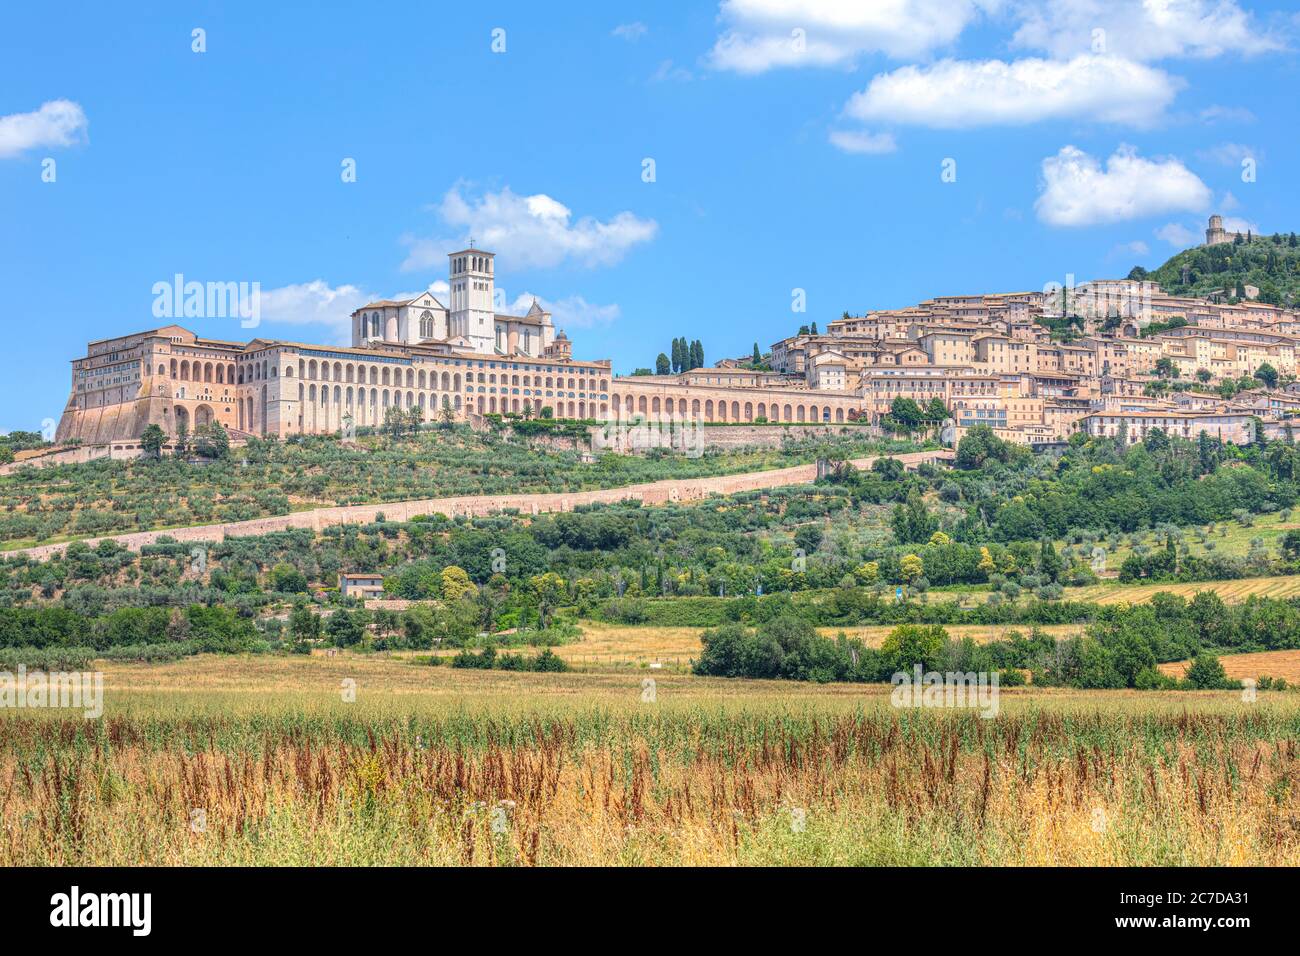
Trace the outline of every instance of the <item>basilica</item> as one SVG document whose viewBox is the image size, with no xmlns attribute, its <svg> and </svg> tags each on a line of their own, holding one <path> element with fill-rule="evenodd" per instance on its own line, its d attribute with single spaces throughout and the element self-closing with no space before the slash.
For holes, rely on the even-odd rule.
<svg viewBox="0 0 1300 956">
<path fill-rule="evenodd" d="M 349 428 L 382 426 L 391 407 L 418 411 L 425 420 L 471 420 L 488 414 L 550 414 L 557 418 L 605 421 L 631 419 L 663 422 L 766 423 L 842 423 L 856 418 L 862 398 L 828 356 L 815 363 L 817 376 L 765 375 L 734 367 L 696 369 L 676 375 L 613 376 L 610 360 L 576 360 L 570 340 L 536 300 L 522 316 L 496 311 L 495 254 L 471 247 L 449 254 L 447 303 L 427 291 L 412 298 L 373 301 L 352 312 L 350 346 L 330 346 L 267 338 L 238 341 L 206 338 L 176 323 L 90 343 L 84 356 L 72 360 L 72 389 L 55 440 L 121 458 L 140 454 L 140 434 L 153 423 L 171 437 L 217 421 L 236 439 L 348 432 Z"/>
</svg>

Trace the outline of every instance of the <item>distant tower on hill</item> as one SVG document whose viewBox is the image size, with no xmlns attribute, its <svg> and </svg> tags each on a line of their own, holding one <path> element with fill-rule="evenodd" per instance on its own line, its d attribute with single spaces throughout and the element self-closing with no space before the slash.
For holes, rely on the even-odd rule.
<svg viewBox="0 0 1300 956">
<path fill-rule="evenodd" d="M 1211 246 L 1233 242 L 1239 236 L 1246 239 L 1246 233 L 1226 232 L 1223 226 L 1223 220 L 1221 215 L 1216 214 L 1209 218 L 1208 227 L 1206 231 L 1206 245 Z"/>
</svg>

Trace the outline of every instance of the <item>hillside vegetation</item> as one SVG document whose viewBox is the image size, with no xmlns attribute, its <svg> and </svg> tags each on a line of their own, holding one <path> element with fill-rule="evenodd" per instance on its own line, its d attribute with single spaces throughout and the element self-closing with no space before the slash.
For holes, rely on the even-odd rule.
<svg viewBox="0 0 1300 956">
<path fill-rule="evenodd" d="M 1270 304 L 1292 306 L 1300 300 L 1300 239 L 1293 233 L 1255 236 L 1232 243 L 1191 248 L 1176 254 L 1153 272 L 1137 267 L 1130 273 L 1130 278 L 1155 280 L 1166 293 L 1202 297 L 1218 292 L 1235 299 L 1244 298 L 1244 286 L 1251 285 L 1260 289 L 1257 301 Z"/>
<path fill-rule="evenodd" d="M 656 451 L 642 457 L 607 454 L 585 462 L 583 453 L 534 447 L 527 438 L 506 439 L 495 433 L 478 434 L 461 429 L 428 431 L 398 439 L 374 434 L 346 444 L 331 435 L 295 438 L 285 442 L 254 440 L 213 460 L 197 463 L 168 456 L 160 460 L 106 461 L 21 469 L 0 478 L 0 547 L 12 547 L 107 534 L 245 520 L 321 507 L 471 495 L 571 492 L 661 480 L 764 470 L 811 462 L 825 454 L 858 455 L 881 449 L 915 450 L 910 444 L 875 442 L 868 437 L 790 439 L 780 450 L 711 452 L 695 459 Z"/>
</svg>

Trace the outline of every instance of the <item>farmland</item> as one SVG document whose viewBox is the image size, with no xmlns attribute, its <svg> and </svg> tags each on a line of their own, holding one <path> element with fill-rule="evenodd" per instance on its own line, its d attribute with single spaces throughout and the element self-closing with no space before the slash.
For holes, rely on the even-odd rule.
<svg viewBox="0 0 1300 956">
<path fill-rule="evenodd" d="M 473 674 L 373 657 L 193 658 L 173 665 L 107 665 L 105 716 L 97 721 L 49 713 L 5 714 L 0 749 L 0 782 L 6 826 L 0 864 L 415 864 L 490 865 L 871 864 L 1275 864 L 1300 864 L 1300 800 L 1293 785 L 1300 714 L 1295 695 L 1264 694 L 1251 706 L 1229 691 L 1170 694 L 1008 690 L 994 719 L 958 711 L 898 711 L 889 706 L 888 687 L 798 685 L 661 675 L 648 702 L 641 674 Z M 355 681 L 355 702 L 342 700 L 344 681 Z"/>
<path fill-rule="evenodd" d="M 1285 650 L 1226 655 L 1219 659 L 1229 679 L 1258 679 L 1262 677 L 1281 678 L 1294 685 L 1300 685 L 1300 651 Z M 1177 661 L 1161 665 L 1161 670 L 1171 676 L 1182 677 L 1188 669 L 1190 661 Z"/>
<path fill-rule="evenodd" d="M 670 670 L 685 670 L 701 650 L 700 635 L 707 629 L 694 627 L 625 626 L 592 621 L 580 621 L 579 625 L 583 633 L 581 640 L 555 647 L 553 651 L 576 668 L 594 671 L 634 667 L 641 668 L 656 664 Z M 969 637 L 979 643 L 1002 639 L 1012 632 L 1027 630 L 1023 626 L 1003 625 L 956 625 L 945 628 L 954 640 Z M 821 627 L 817 631 L 825 637 L 834 637 L 839 634 L 861 639 L 867 646 L 879 648 L 892 627 L 880 625 L 866 625 L 854 627 Z M 1040 629 L 1060 639 L 1083 631 L 1081 625 L 1047 625 Z M 447 656 L 455 652 L 448 650 L 441 653 Z"/>
<path fill-rule="evenodd" d="M 106 681 L 102 718 L 43 708 L 0 711 L 0 818 L 0 864 L 232 864 L 675 865 L 689 864 L 1216 865 L 1300 863 L 1297 775 L 1300 537 L 1289 521 L 1297 483 L 1259 450 L 1113 447 L 1094 442 L 1049 457 L 1015 454 L 954 470 L 879 457 L 862 471 L 832 460 L 817 484 L 755 489 L 693 502 L 588 504 L 558 513 L 420 515 L 193 542 L 162 538 L 135 551 L 110 541 L 0 560 L 0 649 L 10 666 L 95 669 Z M 689 462 L 577 460 L 450 434 L 447 448 L 325 447 L 308 453 L 351 463 L 308 475 L 326 490 L 317 500 L 347 496 L 367 499 L 445 477 L 446 488 L 577 487 L 680 470 L 770 466 L 816 449 Z M 890 680 L 915 669 L 998 678 L 999 694 L 984 717 L 972 706 L 895 707 Z M 337 586 L 347 570 L 381 578 L 384 599 L 369 606 Z M 429 453 L 392 489 L 366 469 Z M 276 468 L 307 451 L 269 448 L 261 479 L 278 488 Z M 157 475 L 206 479 L 185 463 L 159 462 Z M 1125 581 L 1093 571 L 1101 547 Z M 1253 698 L 1237 681 L 1246 676 L 1272 679 Z"/>
<path fill-rule="evenodd" d="M 1148 602 L 1156 594 L 1162 592 L 1173 593 L 1185 598 L 1190 598 L 1200 591 L 1217 593 L 1226 603 L 1238 603 L 1250 597 L 1293 598 L 1300 594 L 1300 575 L 1280 575 L 1211 582 L 1120 585 L 1107 583 L 1065 591 L 1067 599 L 1108 604 L 1126 603 L 1139 604 Z"/>
</svg>

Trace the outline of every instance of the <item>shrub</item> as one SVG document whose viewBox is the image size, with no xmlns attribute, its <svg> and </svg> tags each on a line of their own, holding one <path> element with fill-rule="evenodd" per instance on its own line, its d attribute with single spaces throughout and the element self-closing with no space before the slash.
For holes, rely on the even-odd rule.
<svg viewBox="0 0 1300 956">
<path fill-rule="evenodd" d="M 1205 651 L 1197 654 L 1187 672 L 1185 680 L 1188 686 L 1199 689 L 1223 689 L 1240 685 L 1229 681 L 1223 667 L 1217 656 Z"/>
</svg>

